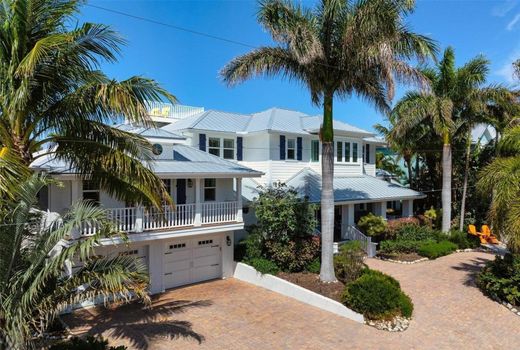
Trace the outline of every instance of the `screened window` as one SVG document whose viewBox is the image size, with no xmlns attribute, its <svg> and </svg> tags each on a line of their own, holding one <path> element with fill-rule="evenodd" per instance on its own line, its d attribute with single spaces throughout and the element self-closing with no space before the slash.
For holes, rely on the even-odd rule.
<svg viewBox="0 0 520 350">
<path fill-rule="evenodd" d="M 208 151 L 209 153 L 214 155 L 220 157 L 220 148 L 221 142 L 220 138 L 209 138 L 208 145 Z"/>
<path fill-rule="evenodd" d="M 345 162 L 350 162 L 351 160 L 351 144 L 350 142 L 346 142 L 345 145 Z"/>
<path fill-rule="evenodd" d="M 296 140 L 294 139 L 288 139 L 287 142 L 287 159 L 292 160 L 296 159 L 295 158 L 296 152 Z"/>
<path fill-rule="evenodd" d="M 235 149 L 235 140 L 233 139 L 224 139 L 223 142 L 223 147 L 224 147 L 223 151 L 223 155 L 224 159 L 234 159 Z"/>
<path fill-rule="evenodd" d="M 215 201 L 216 199 L 216 179 L 205 179 L 204 182 L 204 201 Z"/>
<path fill-rule="evenodd" d="M 352 143 L 352 160 L 353 162 L 357 162 L 358 160 L 358 143 Z"/>
<path fill-rule="evenodd" d="M 341 142 L 337 142 L 336 152 L 337 158 L 337 162 L 342 162 L 343 160 L 343 143 Z"/>
<path fill-rule="evenodd" d="M 319 160 L 319 140 L 312 140 L 311 145 L 311 161 L 314 162 L 318 162 Z"/>
<path fill-rule="evenodd" d="M 87 180 L 83 182 L 83 200 L 88 200 L 93 202 L 97 205 L 101 204 L 100 203 L 100 195 L 99 184 L 93 181 Z"/>
</svg>

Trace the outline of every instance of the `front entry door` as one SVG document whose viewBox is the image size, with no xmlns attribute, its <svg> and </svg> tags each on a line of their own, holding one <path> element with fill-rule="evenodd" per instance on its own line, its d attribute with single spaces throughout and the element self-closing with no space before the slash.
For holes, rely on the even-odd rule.
<svg viewBox="0 0 520 350">
<path fill-rule="evenodd" d="M 186 204 L 186 179 L 177 179 L 176 185 L 177 203 L 175 204 Z"/>
</svg>

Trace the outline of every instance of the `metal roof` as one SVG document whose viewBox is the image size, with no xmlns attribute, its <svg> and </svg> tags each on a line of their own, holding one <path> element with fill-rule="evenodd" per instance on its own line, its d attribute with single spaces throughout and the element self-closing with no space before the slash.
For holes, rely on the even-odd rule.
<svg viewBox="0 0 520 350">
<path fill-rule="evenodd" d="M 158 175 L 183 176 L 196 175 L 200 176 L 204 175 L 219 177 L 231 175 L 241 177 L 260 177 L 263 173 L 252 169 L 196 149 L 186 145 L 177 144 L 173 146 L 173 160 L 156 160 L 149 163 L 149 168 Z M 51 173 L 70 174 L 74 174 L 75 170 L 71 168 L 70 164 L 60 160 L 55 159 L 49 155 L 41 158 L 31 164 L 31 167 L 36 169 L 45 170 Z"/>
<path fill-rule="evenodd" d="M 426 197 L 421 193 L 399 185 L 382 180 L 366 175 L 355 177 L 334 177 L 334 202 L 357 202 L 385 200 L 417 199 Z M 288 186 L 295 188 L 302 196 L 307 196 L 311 202 L 321 202 L 321 175 L 317 173 L 309 168 L 305 168 L 286 182 Z"/>
<path fill-rule="evenodd" d="M 184 136 L 173 133 L 166 130 L 162 128 L 150 128 L 140 127 L 134 126 L 130 124 L 121 124 L 115 126 L 115 128 L 132 133 L 148 138 L 171 139 L 183 140 L 187 139 Z"/>
<path fill-rule="evenodd" d="M 164 130 L 171 131 L 177 131 L 190 129 L 203 130 L 208 130 L 235 133 L 238 132 L 248 132 L 271 131 L 296 134 L 306 134 L 318 132 L 319 130 L 323 116 L 310 116 L 301 112 L 279 108 L 270 108 L 270 109 L 250 115 L 225 112 L 211 110 L 188 117 L 163 127 Z M 361 129 L 340 121 L 334 120 L 334 129 L 337 131 L 351 133 L 366 136 L 373 136 L 374 134 L 368 131 Z"/>
</svg>

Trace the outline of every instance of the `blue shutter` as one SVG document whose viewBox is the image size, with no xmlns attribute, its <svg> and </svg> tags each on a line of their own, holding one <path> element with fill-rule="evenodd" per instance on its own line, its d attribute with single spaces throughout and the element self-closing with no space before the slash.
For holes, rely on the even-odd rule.
<svg viewBox="0 0 520 350">
<path fill-rule="evenodd" d="M 297 160 L 302 160 L 302 137 L 298 137 L 297 140 Z"/>
<path fill-rule="evenodd" d="M 237 161 L 242 161 L 243 159 L 243 137 L 237 137 Z"/>
<path fill-rule="evenodd" d="M 284 135 L 280 135 L 280 160 L 285 160 L 286 150 L 286 142 L 285 137 Z"/>
<path fill-rule="evenodd" d="M 206 134 L 199 134 L 199 148 L 200 150 L 205 152 L 206 150 Z"/>
</svg>

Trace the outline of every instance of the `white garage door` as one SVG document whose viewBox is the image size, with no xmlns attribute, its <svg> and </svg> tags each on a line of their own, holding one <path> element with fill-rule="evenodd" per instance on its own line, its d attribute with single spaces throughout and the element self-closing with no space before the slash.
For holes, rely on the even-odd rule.
<svg viewBox="0 0 520 350">
<path fill-rule="evenodd" d="M 166 289 L 197 282 L 218 278 L 222 277 L 221 258 L 221 247 L 220 242 L 221 238 L 217 237 L 208 237 L 210 238 L 188 239 L 179 239 L 166 243 L 164 261 L 164 288 Z"/>
</svg>

